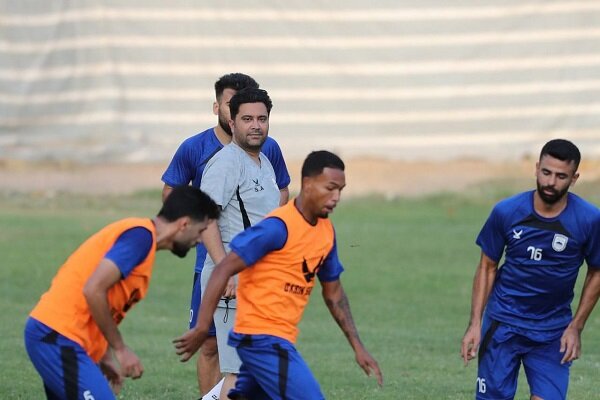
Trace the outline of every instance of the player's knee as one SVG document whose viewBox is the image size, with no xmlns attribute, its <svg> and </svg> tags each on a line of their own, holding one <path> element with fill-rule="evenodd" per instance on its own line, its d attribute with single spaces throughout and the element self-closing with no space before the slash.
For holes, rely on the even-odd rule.
<svg viewBox="0 0 600 400">
<path fill-rule="evenodd" d="M 218 353 L 217 342 L 215 337 L 211 337 L 205 341 L 201 348 L 201 352 L 204 357 L 209 358 L 217 357 Z"/>
</svg>

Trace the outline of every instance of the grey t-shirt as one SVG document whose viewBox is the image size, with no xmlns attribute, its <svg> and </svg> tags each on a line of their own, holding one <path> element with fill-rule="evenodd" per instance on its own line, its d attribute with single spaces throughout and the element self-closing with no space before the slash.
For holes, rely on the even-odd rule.
<svg viewBox="0 0 600 400">
<path fill-rule="evenodd" d="M 264 154 L 260 153 L 260 166 L 255 162 L 245 151 L 236 144 L 232 142 L 219 151 L 207 164 L 202 177 L 200 188 L 212 198 L 222 209 L 218 224 L 224 246 L 227 252 L 229 251 L 229 242 L 239 233 L 245 229 L 238 193 L 242 201 L 250 225 L 254 225 L 264 218 L 264 216 L 279 206 L 280 192 L 276 182 L 275 172 L 269 160 Z M 212 259 L 208 255 L 205 262 L 202 277 L 202 293 L 214 266 Z"/>
</svg>

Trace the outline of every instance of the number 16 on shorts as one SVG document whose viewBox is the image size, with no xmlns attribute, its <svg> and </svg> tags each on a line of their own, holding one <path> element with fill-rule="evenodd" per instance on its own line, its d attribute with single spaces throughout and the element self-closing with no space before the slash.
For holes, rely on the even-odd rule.
<svg viewBox="0 0 600 400">
<path fill-rule="evenodd" d="M 478 377 L 476 383 L 477 381 L 477 387 L 478 393 L 486 393 L 486 386 L 485 379 L 483 378 Z"/>
</svg>

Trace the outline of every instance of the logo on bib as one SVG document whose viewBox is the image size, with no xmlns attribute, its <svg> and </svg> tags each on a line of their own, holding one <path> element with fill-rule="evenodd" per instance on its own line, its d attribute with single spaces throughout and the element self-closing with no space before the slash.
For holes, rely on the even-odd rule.
<svg viewBox="0 0 600 400">
<path fill-rule="evenodd" d="M 557 252 L 562 252 L 566 247 L 568 242 L 568 238 L 564 235 L 560 234 L 555 234 L 553 239 L 552 246 L 553 250 Z"/>
</svg>

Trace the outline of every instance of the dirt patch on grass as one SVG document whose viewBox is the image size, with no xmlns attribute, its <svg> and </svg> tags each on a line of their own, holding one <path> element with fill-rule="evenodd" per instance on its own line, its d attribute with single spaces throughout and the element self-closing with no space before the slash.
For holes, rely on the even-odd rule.
<svg viewBox="0 0 600 400">
<path fill-rule="evenodd" d="M 355 196 L 378 194 L 388 197 L 412 197 L 441 192 L 460 192 L 471 186 L 490 181 L 499 180 L 503 181 L 531 179 L 532 187 L 534 182 L 535 160 L 525 160 L 497 163 L 478 160 L 455 160 L 443 162 L 412 162 L 370 158 L 356 158 L 346 160 L 347 187 L 344 195 Z M 32 163 L 5 160 L 0 162 L 0 180 L 3 191 L 18 192 L 49 193 L 63 192 L 101 194 L 126 194 L 144 190 L 160 190 L 163 185 L 161 178 L 167 164 L 105 164 L 81 165 L 69 163 Z M 580 168 L 582 182 L 600 179 L 600 160 L 583 162 Z M 287 163 L 292 178 L 291 191 L 296 193 L 299 189 L 301 160 L 293 160 Z"/>
</svg>

